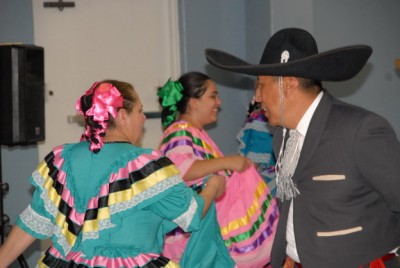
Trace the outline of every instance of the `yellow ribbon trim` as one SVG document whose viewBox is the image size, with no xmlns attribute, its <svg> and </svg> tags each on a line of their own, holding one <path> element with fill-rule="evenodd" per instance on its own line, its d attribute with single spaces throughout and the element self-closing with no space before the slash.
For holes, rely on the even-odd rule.
<svg viewBox="0 0 400 268">
<path fill-rule="evenodd" d="M 188 129 L 186 128 L 191 127 L 198 129 L 191 124 L 185 121 L 183 121 L 176 124 L 171 127 L 171 133 L 175 132 L 175 130 L 184 129 Z M 211 155 L 212 155 L 216 158 L 221 157 L 223 156 L 217 152 L 212 146 L 203 140 L 197 137 L 193 137 L 196 138 L 197 138 L 201 140 L 202 146 L 203 148 L 208 150 L 212 152 Z"/>
<path fill-rule="evenodd" d="M 181 266 L 177 263 L 171 260 L 167 263 L 168 264 L 163 267 L 165 268 L 180 268 Z"/>
<path fill-rule="evenodd" d="M 108 205 L 110 206 L 118 203 L 127 201 L 131 199 L 135 196 L 148 189 L 160 182 L 172 176 L 179 174 L 179 170 L 173 165 L 169 165 L 154 172 L 144 179 L 133 184 L 132 184 L 130 189 L 109 194 Z"/>
<path fill-rule="evenodd" d="M 148 177 L 136 183 L 132 184 L 131 188 L 123 191 L 109 194 L 109 199 L 108 206 L 112 205 L 132 199 L 136 195 L 164 180 L 172 176 L 179 174 L 179 170 L 173 165 L 169 165 L 156 171 L 148 176 Z M 49 199 L 58 207 L 61 200 L 61 197 L 53 187 L 54 180 L 49 175 L 49 169 L 46 162 L 42 161 L 38 166 L 37 170 L 45 180 L 43 186 L 48 192 Z M 110 214 L 109 207 L 106 207 L 98 209 L 98 214 L 96 219 L 85 221 L 81 231 L 88 232 L 98 230 L 99 220 L 110 218 Z M 66 221 L 66 216 L 59 212 L 58 212 L 55 219 L 56 224 L 61 228 L 61 232 L 66 238 L 69 244 L 72 245 L 76 242 L 76 236 L 68 230 L 68 224 Z"/>
<path fill-rule="evenodd" d="M 97 218 L 95 219 L 85 221 L 82 230 L 84 232 L 89 232 L 100 229 L 99 228 L 99 221 L 110 218 L 110 212 L 109 207 L 103 207 L 105 208 L 98 209 L 98 211 Z"/>
<path fill-rule="evenodd" d="M 220 227 L 221 233 L 223 236 L 228 234 L 229 232 L 237 229 L 246 225 L 250 222 L 250 218 L 256 213 L 259 208 L 258 200 L 260 199 L 260 198 L 264 193 L 267 188 L 267 185 L 262 181 L 260 181 L 255 192 L 254 193 L 255 198 L 254 198 L 252 206 L 247 209 L 246 214 L 246 215 L 241 218 L 232 221 L 227 224 L 227 226 Z"/>
<path fill-rule="evenodd" d="M 48 175 L 50 170 L 45 161 L 42 161 L 38 166 L 37 171 L 38 169 L 39 174 L 44 178 L 44 181 L 43 188 L 47 189 L 49 198 L 53 203 L 57 208 L 60 205 L 61 197 L 57 192 L 53 186 L 54 181 L 52 177 Z M 65 237 L 70 246 L 74 244 L 76 240 L 76 236 L 68 230 L 68 224 L 66 221 L 66 216 L 58 211 L 55 220 L 56 225 L 60 227 L 61 231 L 61 232 Z"/>
<path fill-rule="evenodd" d="M 133 184 L 130 189 L 125 190 L 110 194 L 108 200 L 108 206 L 104 208 L 99 209 L 97 218 L 89 221 L 85 221 L 83 228 L 83 232 L 90 232 L 98 230 L 98 226 L 99 220 L 110 218 L 109 206 L 123 202 L 131 200 L 135 196 L 141 193 L 147 189 L 166 179 L 172 176 L 179 174 L 179 170 L 173 165 L 169 165 L 154 172 L 144 179 Z"/>
</svg>

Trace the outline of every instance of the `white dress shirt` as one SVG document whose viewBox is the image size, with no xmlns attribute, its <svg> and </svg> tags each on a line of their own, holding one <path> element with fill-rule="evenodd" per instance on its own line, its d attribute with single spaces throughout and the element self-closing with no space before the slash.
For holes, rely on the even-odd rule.
<svg viewBox="0 0 400 268">
<path fill-rule="evenodd" d="M 294 231 L 293 218 L 293 205 L 295 198 L 291 201 L 288 217 L 286 233 L 287 245 L 286 250 L 286 254 L 290 257 L 296 262 L 300 263 L 300 259 L 297 251 Z M 296 129 L 302 136 L 299 146 L 302 148 L 303 144 L 310 122 L 315 111 L 324 93 L 321 91 L 307 110 L 301 119 L 296 128 Z"/>
</svg>

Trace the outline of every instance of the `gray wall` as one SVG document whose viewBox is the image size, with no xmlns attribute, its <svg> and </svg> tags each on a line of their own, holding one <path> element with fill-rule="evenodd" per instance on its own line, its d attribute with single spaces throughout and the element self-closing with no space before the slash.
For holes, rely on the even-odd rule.
<svg viewBox="0 0 400 268">
<path fill-rule="evenodd" d="M 201 54 L 204 48 L 209 47 L 220 49 L 241 57 L 251 63 L 258 63 L 264 47 L 269 37 L 280 29 L 288 27 L 298 27 L 306 29 L 313 34 L 321 51 L 354 44 L 369 44 L 374 51 L 368 63 L 356 77 L 344 82 L 324 83 L 325 87 L 335 96 L 344 101 L 366 108 L 383 116 L 391 123 L 397 134 L 400 138 L 400 121 L 397 117 L 400 113 L 400 70 L 395 69 L 394 60 L 400 58 L 400 18 L 398 14 L 400 7 L 400 0 L 386 0 L 379 2 L 375 0 L 356 1 L 340 0 L 336 1 L 326 0 L 273 0 L 231 1 L 227 0 L 209 1 L 182 0 L 181 5 L 187 14 L 181 22 L 186 27 L 183 36 L 190 39 L 190 43 L 184 44 L 183 63 L 184 70 L 205 70 L 218 83 L 223 104 L 218 123 L 209 132 L 224 153 L 236 153 L 237 144 L 234 138 L 240 128 L 247 105 L 253 94 L 252 77 L 230 74 L 207 65 L 202 67 L 205 61 Z M 201 10 L 196 16 L 192 14 L 196 9 Z M 186 34 L 191 31 L 191 36 Z"/>
<path fill-rule="evenodd" d="M 2 179 L 3 183 L 8 183 L 10 190 L 5 196 L 4 201 L 4 212 L 10 217 L 12 225 L 17 215 L 25 208 L 30 201 L 31 197 L 31 188 L 28 181 L 28 177 L 37 165 L 38 161 L 38 151 L 37 146 L 18 147 L 11 147 L 1 146 L 1 151 Z M 0 0 L 0 43 L 9 42 L 20 42 L 28 44 L 33 44 L 34 40 L 33 35 L 33 19 L 32 4 L 31 0 Z M 34 267 L 40 255 L 39 251 L 40 247 L 38 240 L 34 245 L 27 250 L 23 255 L 30 267 Z M 17 261 L 10 267 L 20 267 Z"/>
<path fill-rule="evenodd" d="M 227 51 L 244 58 L 251 58 L 257 63 L 264 47 L 265 39 L 269 34 L 269 1 L 257 0 L 201 0 L 181 0 L 179 1 L 182 72 L 193 71 L 199 71 L 207 73 L 217 84 L 222 102 L 222 107 L 217 123 L 206 130 L 225 154 L 232 154 L 237 153 L 238 144 L 236 136 L 243 124 L 249 100 L 253 95 L 253 78 L 231 73 L 215 68 L 207 63 L 204 54 L 204 48 L 214 48 Z"/>
<path fill-rule="evenodd" d="M 361 43 L 370 45 L 374 50 L 368 63 L 357 77 L 345 82 L 337 83 L 324 83 L 330 92 L 345 101 L 364 107 L 385 117 L 393 126 L 400 138 L 400 70 L 396 70 L 394 62 L 396 58 L 400 58 L 400 0 L 385 0 L 381 1 L 369 0 L 358 1 L 338 0 L 334 1 L 324 0 L 319 0 L 314 3 L 315 34 L 322 50 L 348 45 Z"/>
<path fill-rule="evenodd" d="M 34 41 L 33 23 L 32 0 L 21 0 L 17 1 L 11 0 L 0 0 L 0 42 L 21 42 L 30 44 Z"/>
<path fill-rule="evenodd" d="M 344 101 L 363 107 L 379 114 L 388 119 L 400 138 L 400 121 L 397 117 L 400 113 L 400 71 L 395 69 L 394 60 L 400 57 L 400 18 L 398 14 L 400 7 L 400 0 L 385 0 L 381 1 L 369 0 L 360 1 L 350 0 L 339 0 L 335 1 L 327 0 L 271 0 L 271 10 L 272 18 L 271 23 L 272 33 L 286 27 L 301 27 L 311 32 L 316 39 L 320 52 L 339 47 L 356 44 L 369 44 L 374 51 L 367 64 L 357 76 L 347 81 L 330 83 L 323 83 L 329 92 Z"/>
</svg>

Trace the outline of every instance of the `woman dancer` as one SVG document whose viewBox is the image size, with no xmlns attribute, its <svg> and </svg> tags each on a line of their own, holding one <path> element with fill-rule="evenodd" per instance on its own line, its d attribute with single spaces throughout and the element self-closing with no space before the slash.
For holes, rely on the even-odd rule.
<svg viewBox="0 0 400 268">
<path fill-rule="evenodd" d="M 159 91 L 160 102 L 163 107 L 162 122 L 165 129 L 160 150 L 177 165 L 187 185 L 199 191 L 205 186 L 210 175 L 217 174 L 224 176 L 227 182 L 226 192 L 216 203 L 217 216 L 220 227 L 220 231 L 231 256 L 239 267 L 251 267 L 258 268 L 268 265 L 270 257 L 270 253 L 278 219 L 278 211 L 276 203 L 272 197 L 267 186 L 255 169 L 251 161 L 241 155 L 224 156 L 217 146 L 204 129 L 208 125 L 217 121 L 218 110 L 221 104 L 215 84 L 207 75 L 197 72 L 191 72 L 183 75 L 176 81 L 169 80 Z M 163 254 L 178 261 L 185 247 L 185 241 L 191 235 L 180 230 L 176 230 L 166 238 Z"/>
<path fill-rule="evenodd" d="M 79 113 L 85 117 L 86 131 L 78 143 L 61 145 L 53 149 L 39 165 L 30 178 L 35 190 L 31 204 L 22 212 L 5 243 L 0 249 L 0 268 L 6 267 L 36 239 L 51 238 L 52 244 L 38 264 L 39 267 L 152 267 L 179 267 L 178 264 L 161 255 L 165 234 L 178 226 L 189 232 L 194 231 L 193 237 L 197 240 L 202 233 L 214 229 L 208 211 L 213 200 L 224 192 L 225 182 L 222 177 L 212 176 L 200 196 L 186 187 L 173 163 L 157 151 L 137 147 L 141 137 L 145 118 L 141 101 L 137 93 L 129 83 L 111 80 L 95 83 L 77 102 L 76 107 Z M 205 250 L 202 254 L 211 255 L 213 259 L 207 258 L 208 267 L 235 267 L 228 252 L 218 238 L 209 241 L 212 251 Z M 200 254 L 190 251 L 196 261 L 203 261 Z M 184 255 L 182 262 L 188 263 L 187 267 L 194 267 Z M 206 215 L 203 221 L 201 215 Z"/>
</svg>

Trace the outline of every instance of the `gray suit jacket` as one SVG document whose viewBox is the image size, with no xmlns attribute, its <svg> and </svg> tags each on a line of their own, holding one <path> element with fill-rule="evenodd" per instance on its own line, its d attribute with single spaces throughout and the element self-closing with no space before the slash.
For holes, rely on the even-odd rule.
<svg viewBox="0 0 400 268">
<path fill-rule="evenodd" d="M 298 253 L 303 267 L 308 268 L 354 268 L 388 253 L 400 245 L 400 144 L 390 124 L 383 118 L 364 109 L 341 102 L 325 92 L 311 120 L 293 179 L 301 194 L 294 198 L 294 229 Z M 281 212 L 277 231 L 272 251 L 271 262 L 273 268 L 280 268 L 285 257 L 286 241 L 286 226 L 290 200 L 280 203 Z M 274 135 L 274 150 L 277 155 L 282 139 L 282 129 L 278 128 Z"/>
</svg>

